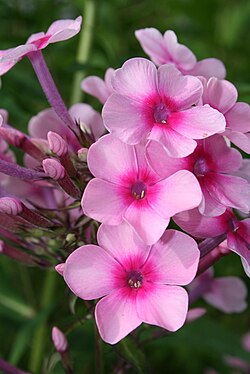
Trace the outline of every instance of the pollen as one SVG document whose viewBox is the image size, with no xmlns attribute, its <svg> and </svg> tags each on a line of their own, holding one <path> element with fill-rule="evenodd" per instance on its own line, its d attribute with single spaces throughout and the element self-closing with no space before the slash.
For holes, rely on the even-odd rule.
<svg viewBox="0 0 250 374">
<path fill-rule="evenodd" d="M 138 289 L 142 286 L 143 282 L 143 275 L 138 271 L 133 270 L 129 272 L 127 276 L 127 283 L 130 288 Z"/>
</svg>

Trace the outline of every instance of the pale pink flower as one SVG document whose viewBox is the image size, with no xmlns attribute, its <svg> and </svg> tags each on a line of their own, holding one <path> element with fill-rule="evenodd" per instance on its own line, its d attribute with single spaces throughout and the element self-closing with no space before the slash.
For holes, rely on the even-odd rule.
<svg viewBox="0 0 250 374">
<path fill-rule="evenodd" d="M 105 73 L 104 80 L 103 80 L 97 76 L 89 76 L 86 78 L 81 82 L 81 86 L 82 90 L 91 95 L 95 97 L 103 104 L 107 101 L 108 98 L 114 91 L 112 84 L 112 79 L 115 70 L 112 68 L 108 68 Z"/>
<path fill-rule="evenodd" d="M 145 148 L 142 144 L 135 146 L 128 145 L 122 142 L 110 134 L 104 136 L 91 146 L 88 153 L 88 166 L 92 174 L 96 177 L 89 182 L 84 192 L 82 200 L 82 207 L 85 214 L 90 217 L 104 223 L 112 225 L 118 225 L 125 220 L 133 227 L 144 241 L 148 244 L 153 244 L 160 238 L 169 223 L 170 217 L 179 212 L 199 205 L 201 198 L 201 193 L 198 182 L 192 173 L 183 170 L 176 173 L 165 179 L 161 178 L 149 168 L 145 158 Z"/>
<path fill-rule="evenodd" d="M 171 30 L 167 30 L 163 36 L 156 28 L 146 28 L 135 31 L 135 35 L 145 53 L 148 54 L 152 61 L 158 66 L 165 64 L 172 64 L 178 68 L 182 73 L 197 76 L 203 76 L 207 78 L 214 76 L 220 79 L 224 78 L 226 74 L 225 66 L 220 60 L 213 58 L 208 58 L 197 62 L 196 58 L 192 51 L 187 47 L 179 43 L 178 42 L 176 34 Z"/>
<path fill-rule="evenodd" d="M 223 115 L 208 105 L 191 107 L 199 102 L 202 94 L 202 85 L 198 78 L 191 76 L 183 76 L 173 65 L 163 65 L 157 70 L 155 66 L 151 61 L 141 58 L 127 60 L 122 67 L 115 71 L 112 82 L 115 93 L 108 98 L 103 108 L 104 124 L 109 131 L 126 143 L 134 145 L 147 139 L 160 142 L 171 157 L 185 157 L 195 149 L 197 143 L 194 139 L 202 139 L 225 129 L 225 120 Z"/>
<path fill-rule="evenodd" d="M 180 286 L 187 285 L 194 277 L 196 273 L 199 259 L 199 251 L 194 240 L 181 232 L 171 230 L 167 230 L 159 241 L 151 247 L 144 244 L 129 225 L 125 223 L 118 226 L 101 225 L 96 236 L 100 247 L 95 245 L 86 245 L 79 248 L 68 257 L 63 272 L 64 278 L 70 289 L 79 297 L 86 300 L 102 298 L 96 306 L 95 312 L 96 322 L 101 336 L 104 341 L 111 344 L 115 344 L 136 328 L 143 322 L 162 327 L 170 331 L 177 331 L 184 323 L 187 315 L 188 301 L 187 292 Z"/>
<path fill-rule="evenodd" d="M 215 278 L 212 267 L 205 272 L 198 277 L 193 280 L 188 287 L 190 300 L 193 298 L 197 299 L 201 297 L 209 304 L 220 310 L 225 313 L 238 313 L 242 312 L 246 309 L 247 305 L 246 301 L 247 293 L 247 289 L 245 285 L 242 280 L 238 277 L 232 276 L 228 276 Z"/>
<path fill-rule="evenodd" d="M 173 219 L 183 230 L 195 237 L 201 238 L 216 237 L 225 234 L 227 237 L 227 247 L 241 257 L 242 264 L 246 273 L 250 278 L 250 218 L 239 221 L 232 211 L 228 210 L 220 216 L 212 217 L 203 216 L 197 208 L 192 210 L 177 214 Z"/>
<path fill-rule="evenodd" d="M 219 135 L 215 135 L 204 140 L 198 142 L 198 145 L 192 154 L 184 158 L 170 158 L 157 142 L 151 142 L 147 148 L 147 159 L 150 165 L 157 174 L 163 178 L 166 178 L 176 171 L 185 169 L 190 171 L 196 176 L 201 188 L 203 196 L 199 209 L 202 214 L 210 216 L 216 216 L 221 214 L 225 211 L 227 207 L 232 207 L 248 213 L 250 208 L 250 184 L 243 178 L 233 175 L 241 167 L 242 161 L 242 156 L 238 151 L 228 146 L 224 138 Z M 157 159 L 154 154 L 158 155 Z"/>
<path fill-rule="evenodd" d="M 229 140 L 246 153 L 250 153 L 250 107 L 247 103 L 241 102 L 236 102 L 238 95 L 237 90 L 233 84 L 228 81 L 211 78 L 208 81 L 202 80 L 204 88 L 203 96 L 202 100 L 203 104 L 208 104 L 219 111 L 225 116 L 226 122 L 226 131 L 221 135 L 225 135 Z"/>
<path fill-rule="evenodd" d="M 66 352 L 68 349 L 68 344 L 66 336 L 63 333 L 58 327 L 54 326 L 52 329 L 52 340 L 54 345 L 57 352 L 62 353 Z"/>
<path fill-rule="evenodd" d="M 30 36 L 25 44 L 17 47 L 2 51 L 0 51 L 0 76 L 4 74 L 8 71 L 20 60 L 25 56 L 30 53 L 44 48 L 49 44 L 69 39 L 70 38 L 77 34 L 80 30 L 82 19 L 81 15 L 74 20 L 59 20 L 52 23 L 48 29 L 46 33 L 42 32 L 37 33 Z"/>
</svg>

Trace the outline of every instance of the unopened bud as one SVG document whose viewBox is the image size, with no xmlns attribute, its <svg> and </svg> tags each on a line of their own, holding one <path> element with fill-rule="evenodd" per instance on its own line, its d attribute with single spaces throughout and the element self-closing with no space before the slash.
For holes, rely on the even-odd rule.
<svg viewBox="0 0 250 374">
<path fill-rule="evenodd" d="M 82 148 L 78 150 L 78 157 L 80 161 L 85 162 L 87 161 L 88 148 Z"/>
<path fill-rule="evenodd" d="M 3 213 L 16 216 L 17 215 L 19 215 L 23 210 L 22 202 L 14 198 L 8 197 L 2 197 L 4 198 L 0 198 L 0 211 Z"/>
<path fill-rule="evenodd" d="M 51 178 L 57 181 L 64 178 L 65 176 L 65 169 L 57 160 L 49 158 L 44 160 L 43 161 L 43 168 L 45 173 Z"/>
<path fill-rule="evenodd" d="M 62 353 L 66 352 L 68 348 L 68 344 L 67 340 L 65 336 L 59 328 L 55 327 L 53 327 L 52 332 L 52 340 L 54 345 L 57 352 Z"/>
<path fill-rule="evenodd" d="M 50 131 L 49 131 L 47 136 L 48 140 L 49 146 L 52 152 L 53 152 L 58 156 L 60 157 L 66 155 L 68 152 L 68 146 L 64 139 L 58 134 L 54 132 Z"/>
</svg>

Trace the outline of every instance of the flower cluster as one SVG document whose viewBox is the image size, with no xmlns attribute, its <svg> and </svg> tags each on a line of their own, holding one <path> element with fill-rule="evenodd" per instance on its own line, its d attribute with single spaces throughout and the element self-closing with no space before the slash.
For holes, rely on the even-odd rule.
<svg viewBox="0 0 250 374">
<path fill-rule="evenodd" d="M 79 103 L 67 109 L 57 89 L 41 52 L 48 44 L 68 39 L 79 32 L 81 21 L 79 16 L 76 20 L 55 21 L 46 32 L 32 35 L 24 45 L 0 53 L 0 75 L 4 74 L 19 60 L 25 56 L 29 58 L 51 107 L 34 116 L 28 124 L 29 135 L 11 127 L 6 110 L 1 110 L 0 145 L 0 234 L 5 240 L 1 242 L 1 252 L 28 265 L 50 266 L 54 265 L 74 294 L 85 300 L 102 299 L 96 304 L 95 317 L 101 338 L 114 345 L 143 322 L 161 327 L 172 332 L 180 328 L 188 318 L 188 306 L 201 296 L 208 302 L 225 312 L 241 312 L 245 307 L 246 288 L 236 277 L 214 279 L 208 271 L 193 281 L 195 277 L 208 269 L 221 257 L 233 251 L 240 255 L 246 274 L 250 276 L 250 218 L 239 219 L 250 211 L 250 187 L 249 160 L 243 160 L 241 150 L 250 154 L 250 108 L 248 104 L 237 102 L 237 89 L 225 79 L 226 72 L 223 63 L 215 58 L 197 61 L 192 51 L 179 43 L 174 31 L 168 31 L 162 36 L 158 30 L 151 28 L 136 31 L 136 37 L 151 60 L 144 58 L 131 58 L 118 69 L 107 69 L 104 81 L 97 77 L 86 77 L 80 85 L 84 91 L 98 98 L 103 105 L 102 116 L 87 104 Z M 18 166 L 9 145 L 19 148 L 24 152 L 24 166 Z M 228 288 L 236 290 L 231 298 Z M 188 291 L 183 288 L 190 283 Z"/>
</svg>

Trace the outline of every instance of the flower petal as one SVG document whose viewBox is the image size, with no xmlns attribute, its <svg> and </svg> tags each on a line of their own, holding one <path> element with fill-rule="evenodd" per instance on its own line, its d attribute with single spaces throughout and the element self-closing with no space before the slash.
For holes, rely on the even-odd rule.
<svg viewBox="0 0 250 374">
<path fill-rule="evenodd" d="M 127 209 L 124 217 L 127 222 L 135 229 L 138 234 L 147 245 L 153 244 L 161 237 L 167 226 L 169 222 L 169 218 L 164 218 L 157 213 L 147 202 L 141 204 L 141 201 L 138 200 L 133 202 Z"/>
<path fill-rule="evenodd" d="M 121 141 L 110 134 L 108 134 L 101 138 L 91 146 L 89 150 L 87 159 L 89 168 L 92 174 L 97 177 L 113 183 L 123 185 L 123 177 L 131 173 L 131 174 L 136 176 L 138 172 L 136 155 L 134 147 L 126 144 Z"/>
<path fill-rule="evenodd" d="M 180 134 L 169 126 L 161 125 L 155 125 L 151 131 L 148 139 L 158 142 L 162 145 L 164 149 L 170 157 L 178 158 L 185 157 L 193 152 L 197 144 L 194 140 L 188 138 Z"/>
<path fill-rule="evenodd" d="M 97 233 L 97 240 L 100 246 L 104 248 L 115 258 L 121 262 L 124 262 L 121 260 L 131 257 L 131 255 L 135 257 L 140 257 L 145 260 L 151 247 L 145 245 L 145 244 L 138 235 L 132 227 L 128 223 L 124 222 L 117 226 L 113 226 L 102 224 L 99 229 Z M 142 259 L 142 263 L 144 262 Z"/>
<path fill-rule="evenodd" d="M 110 225 L 116 225 L 120 224 L 123 220 L 123 216 L 127 208 L 127 205 L 121 195 L 119 186 L 103 180 L 97 178 L 93 178 L 88 184 L 84 192 L 81 203 L 83 211 L 86 215 L 100 222 L 106 223 Z"/>
<path fill-rule="evenodd" d="M 74 294 L 83 299 L 90 300 L 105 296 L 120 286 L 120 282 L 116 279 L 115 274 L 120 272 L 122 275 L 124 271 L 120 264 L 108 253 L 102 248 L 95 245 L 85 245 L 74 251 L 67 259 L 64 267 L 63 274 L 65 281 Z"/>
<path fill-rule="evenodd" d="M 182 287 L 161 285 L 154 284 L 147 287 L 143 287 L 139 290 L 137 298 L 137 313 L 143 322 L 161 327 L 173 332 L 179 329 L 184 323 L 186 319 L 188 308 L 188 296 L 186 291 Z"/>
<path fill-rule="evenodd" d="M 170 114 L 168 120 L 168 124 L 176 131 L 188 138 L 197 139 L 202 139 L 212 135 L 216 133 L 224 131 L 226 124 L 224 116 L 217 110 L 212 108 L 208 105 L 202 106 L 197 106 L 190 109 L 179 112 L 174 112 Z"/>
<path fill-rule="evenodd" d="M 144 28 L 146 29 L 135 30 L 135 35 L 141 46 L 144 51 L 157 66 L 167 63 L 170 59 L 170 57 L 166 47 L 166 44 L 162 34 L 157 29 L 153 28 Z"/>
<path fill-rule="evenodd" d="M 205 216 L 200 213 L 198 209 L 193 209 L 188 211 L 182 212 L 178 214 L 173 217 L 174 222 L 182 229 L 188 233 L 195 237 L 201 238 L 214 237 L 224 234 L 228 230 L 227 219 L 228 215 L 226 213 L 220 216 L 212 217 Z"/>
<path fill-rule="evenodd" d="M 53 43 L 61 41 L 66 40 L 76 35 L 80 30 L 82 21 L 82 17 L 80 16 L 75 19 L 75 20 L 68 19 L 62 20 L 60 20 L 53 22 L 49 28 L 46 33 L 46 36 L 51 36 L 48 43 Z"/>
<path fill-rule="evenodd" d="M 183 76 L 179 70 L 172 65 L 165 64 L 159 67 L 158 71 L 159 85 L 159 92 L 162 98 L 168 99 L 174 102 L 175 106 L 178 110 L 182 110 L 190 108 L 193 104 L 197 104 L 201 97 L 202 93 L 202 86 L 201 82 L 198 78 L 191 76 Z"/>
<path fill-rule="evenodd" d="M 245 285 L 240 278 L 231 276 L 221 277 L 213 280 L 210 290 L 206 292 L 203 296 L 207 303 L 212 305 L 222 311 L 226 313 L 237 313 L 241 312 L 245 310 L 247 306 L 246 300 L 247 294 L 247 289 Z"/>
<path fill-rule="evenodd" d="M 156 283 L 174 285 L 186 285 L 192 281 L 197 271 L 200 256 L 200 252 L 194 239 L 183 233 L 175 230 L 167 230 L 156 244 L 153 245 L 145 267 L 149 264 L 153 263 L 153 270 L 158 276 Z"/>
<path fill-rule="evenodd" d="M 226 118 L 227 123 L 227 127 L 234 131 L 241 132 L 245 133 L 250 131 L 250 105 L 246 103 L 240 102 L 239 102 L 235 104 L 231 110 L 227 112 L 225 116 Z"/>
<path fill-rule="evenodd" d="M 152 127 L 146 118 L 146 113 L 143 112 L 143 108 L 136 101 L 132 102 L 131 99 L 122 96 L 117 94 L 112 94 L 108 99 L 104 105 L 102 113 L 105 127 L 113 134 L 124 142 L 130 144 L 136 144 L 145 139 L 147 135 L 150 131 Z"/>
<path fill-rule="evenodd" d="M 226 135 L 230 141 L 242 150 L 247 153 L 250 154 L 250 132 L 245 134 L 237 131 L 231 131 L 229 132 L 227 131 Z"/>
<path fill-rule="evenodd" d="M 101 336 L 104 341 L 110 344 L 115 344 L 125 337 L 142 323 L 141 319 L 138 316 L 136 310 L 136 293 L 132 293 L 126 288 L 121 289 L 116 291 L 100 300 L 96 306 L 95 313 L 96 322 L 98 327 L 99 332 Z"/>
<path fill-rule="evenodd" d="M 126 61 L 120 69 L 116 70 L 113 77 L 112 84 L 116 92 L 129 98 L 135 100 L 139 102 L 143 102 L 147 97 L 153 94 L 157 93 L 157 71 L 155 65 L 150 61 L 146 59 L 142 58 L 133 58 Z"/>
<path fill-rule="evenodd" d="M 208 79 L 211 77 L 215 77 L 219 79 L 224 79 L 226 75 L 226 70 L 224 65 L 223 62 L 217 59 L 213 58 L 208 58 L 197 62 L 193 68 L 192 69 L 187 71 L 187 74 L 190 74 L 196 76 L 202 76 Z"/>
<path fill-rule="evenodd" d="M 226 80 L 221 80 L 213 77 L 208 80 L 207 85 L 204 91 L 203 100 L 203 104 L 208 104 L 212 107 L 218 110 L 223 114 L 229 111 L 233 107 L 237 100 L 238 94 L 237 90 L 234 85 L 230 82 Z"/>
</svg>

